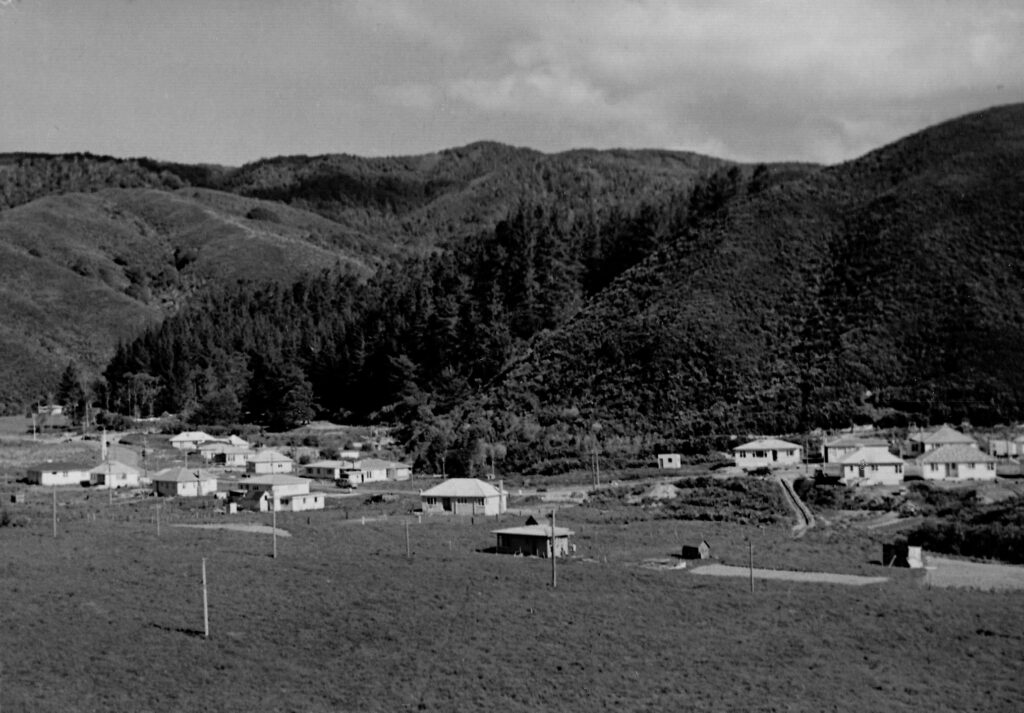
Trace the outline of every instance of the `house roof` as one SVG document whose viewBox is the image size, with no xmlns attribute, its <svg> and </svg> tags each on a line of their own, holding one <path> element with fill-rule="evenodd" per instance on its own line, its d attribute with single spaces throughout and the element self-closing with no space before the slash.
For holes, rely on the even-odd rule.
<svg viewBox="0 0 1024 713">
<path fill-rule="evenodd" d="M 975 439 L 960 432 L 947 425 L 944 425 L 935 431 L 921 436 L 920 442 L 928 444 L 976 444 Z"/>
<path fill-rule="evenodd" d="M 68 461 L 54 461 L 27 466 L 26 470 L 36 472 L 66 472 L 75 471 L 88 472 L 92 467 L 92 465 Z"/>
<path fill-rule="evenodd" d="M 495 487 L 481 480 L 469 478 L 452 478 L 422 492 L 421 496 L 434 497 L 497 497 L 501 494 Z"/>
<path fill-rule="evenodd" d="M 766 439 L 760 439 L 746 443 L 733 449 L 733 451 L 764 450 L 773 450 L 802 449 L 800 445 L 777 439 L 770 438 Z"/>
<path fill-rule="evenodd" d="M 291 458 L 273 449 L 265 449 L 255 453 L 249 457 L 249 462 L 293 462 Z"/>
<path fill-rule="evenodd" d="M 121 473 L 133 475 L 139 475 L 140 471 L 136 468 L 117 461 L 112 460 L 107 463 L 102 463 L 90 469 L 89 473 Z"/>
<path fill-rule="evenodd" d="M 945 445 L 928 452 L 920 458 L 920 463 L 982 463 L 997 462 L 996 458 L 973 446 L 965 445 Z"/>
<path fill-rule="evenodd" d="M 215 440 L 212 436 L 200 431 L 193 431 L 191 432 L 182 432 L 170 438 L 170 442 L 197 441 L 206 441 Z"/>
<path fill-rule="evenodd" d="M 550 538 L 552 535 L 552 529 L 550 525 L 536 524 L 538 525 L 526 525 L 490 531 L 494 534 L 500 534 L 522 536 L 544 538 Z M 555 526 L 554 531 L 554 537 L 565 537 L 576 534 L 568 528 Z"/>
<path fill-rule="evenodd" d="M 215 477 L 199 469 L 188 468 L 177 466 L 161 470 L 151 477 L 151 481 L 168 482 L 187 482 L 216 480 Z"/>
<path fill-rule="evenodd" d="M 401 462 L 372 458 L 367 458 L 356 461 L 356 466 L 361 469 L 377 469 L 400 468 L 406 468 L 411 469 L 410 465 Z"/>
<path fill-rule="evenodd" d="M 277 473 L 279 474 L 270 474 L 243 479 L 244 484 L 269 485 L 280 485 L 307 484 L 311 481 L 301 477 Z"/>
<path fill-rule="evenodd" d="M 310 463 L 305 466 L 307 468 L 337 468 L 345 470 L 355 470 L 355 461 L 349 460 L 322 460 L 316 462 Z"/>
<path fill-rule="evenodd" d="M 232 433 L 227 439 L 228 443 L 234 446 L 244 447 L 248 448 L 251 444 L 247 441 Z"/>
<path fill-rule="evenodd" d="M 845 448 L 852 447 L 856 448 L 865 447 L 878 446 L 887 447 L 889 443 L 885 440 L 880 438 L 862 438 L 852 435 L 846 434 L 824 444 L 826 448 Z"/>
<path fill-rule="evenodd" d="M 885 447 L 873 446 L 871 447 L 861 448 L 846 456 L 839 461 L 842 465 L 858 465 L 862 463 L 867 464 L 900 464 L 904 463 L 903 459 L 889 452 Z"/>
</svg>

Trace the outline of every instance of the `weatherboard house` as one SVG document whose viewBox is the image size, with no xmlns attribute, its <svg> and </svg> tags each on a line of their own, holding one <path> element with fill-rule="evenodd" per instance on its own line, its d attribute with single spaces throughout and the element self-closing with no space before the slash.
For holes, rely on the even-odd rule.
<svg viewBox="0 0 1024 713">
<path fill-rule="evenodd" d="M 246 479 L 239 482 L 240 490 L 236 499 L 240 509 L 247 509 L 265 512 L 270 510 L 295 512 L 324 509 L 325 501 L 323 493 L 310 493 L 310 481 L 304 478 L 285 474 L 267 474 Z"/>
<path fill-rule="evenodd" d="M 994 480 L 996 476 L 995 466 L 997 459 L 975 446 L 962 445 L 946 445 L 927 452 L 919 459 L 922 478 L 929 480 Z"/>
<path fill-rule="evenodd" d="M 67 485 L 77 485 L 90 482 L 90 470 L 93 466 L 75 462 L 49 462 L 26 467 L 26 479 L 29 483 L 46 486 Z"/>
<path fill-rule="evenodd" d="M 90 481 L 93 487 L 106 488 L 131 488 L 140 486 L 141 472 L 135 467 L 112 460 L 90 469 Z"/>
<path fill-rule="evenodd" d="M 201 444 L 215 440 L 213 436 L 200 431 L 182 432 L 170 438 L 170 444 L 175 448 L 180 450 L 189 451 L 196 450 Z"/>
<path fill-rule="evenodd" d="M 273 449 L 265 449 L 249 455 L 246 465 L 246 475 L 259 475 L 279 473 L 293 473 L 294 461 L 289 457 Z"/>
<path fill-rule="evenodd" d="M 802 446 L 778 439 L 769 438 L 752 441 L 733 449 L 736 466 L 745 470 L 749 470 L 761 467 L 777 467 L 793 465 L 799 465 L 801 461 Z"/>
<path fill-rule="evenodd" d="M 927 453 L 933 450 L 949 445 L 978 447 L 977 440 L 947 425 L 944 425 L 932 431 L 911 434 L 908 439 L 911 452 L 915 454 Z"/>
<path fill-rule="evenodd" d="M 458 515 L 495 515 L 505 512 L 507 504 L 507 492 L 478 479 L 466 478 L 451 478 L 421 493 L 422 510 L 427 513 L 450 513 Z"/>
<path fill-rule="evenodd" d="M 842 470 L 842 482 L 847 485 L 897 484 L 903 481 L 905 464 L 903 459 L 889 452 L 886 447 L 873 446 L 861 448 L 845 456 L 840 462 Z"/>
<path fill-rule="evenodd" d="M 888 441 L 878 438 L 860 438 L 850 434 L 845 434 L 823 444 L 823 457 L 825 463 L 840 463 L 848 456 L 862 448 L 880 448 L 888 450 Z"/>
</svg>

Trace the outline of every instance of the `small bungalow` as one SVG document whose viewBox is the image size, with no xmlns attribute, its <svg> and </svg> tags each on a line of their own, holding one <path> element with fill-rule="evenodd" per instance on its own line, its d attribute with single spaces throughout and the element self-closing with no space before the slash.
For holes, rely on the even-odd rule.
<svg viewBox="0 0 1024 713">
<path fill-rule="evenodd" d="M 217 440 L 212 436 L 200 431 L 194 431 L 190 432 L 182 432 L 170 438 L 170 442 L 171 446 L 177 449 L 185 451 L 191 451 L 195 450 L 202 444 L 207 442 Z"/>
<path fill-rule="evenodd" d="M 412 467 L 404 463 L 373 458 L 367 458 L 356 461 L 355 466 L 360 472 L 360 482 L 366 482 L 382 480 L 408 480 L 411 476 Z"/>
<path fill-rule="evenodd" d="M 26 467 L 26 479 L 29 483 L 46 486 L 67 485 L 77 485 L 90 482 L 90 471 L 93 466 L 76 462 L 49 462 Z"/>
<path fill-rule="evenodd" d="M 553 539 L 555 556 L 566 557 L 570 551 L 569 537 L 575 534 L 571 529 L 539 523 L 531 517 L 525 525 L 491 531 L 497 538 L 496 552 L 500 553 L 551 558 Z"/>
<path fill-rule="evenodd" d="M 823 459 L 825 463 L 838 463 L 842 461 L 848 456 L 862 448 L 879 448 L 888 449 L 888 442 L 879 438 L 858 438 L 848 433 L 823 444 Z"/>
<path fill-rule="evenodd" d="M 360 471 L 355 466 L 354 460 L 322 460 L 305 465 L 305 477 L 310 478 L 337 481 L 351 481 L 359 482 Z"/>
<path fill-rule="evenodd" d="M 659 453 L 657 455 L 658 469 L 681 469 L 681 455 L 677 453 Z"/>
<path fill-rule="evenodd" d="M 847 485 L 859 485 L 896 484 L 902 482 L 904 475 L 904 463 L 903 459 L 889 452 L 886 446 L 874 446 L 861 448 L 849 454 L 840 461 L 842 472 L 842 482 Z"/>
<path fill-rule="evenodd" d="M 151 477 L 156 495 L 171 497 L 193 497 L 209 495 L 217 492 L 217 481 L 215 477 L 201 470 L 181 467 L 171 467 L 157 473 Z"/>
<path fill-rule="evenodd" d="M 249 455 L 246 465 L 246 475 L 281 474 L 293 473 L 294 461 L 289 457 L 273 449 L 265 449 Z"/>
<path fill-rule="evenodd" d="M 996 476 L 995 466 L 997 459 L 974 446 L 966 445 L 947 445 L 929 451 L 919 459 L 922 477 L 929 480 L 935 479 L 962 480 L 994 480 Z"/>
<path fill-rule="evenodd" d="M 252 452 L 247 445 L 236 445 L 223 441 L 212 441 L 198 446 L 200 456 L 204 462 L 228 466 L 241 467 L 245 466 Z"/>
<path fill-rule="evenodd" d="M 115 461 L 109 461 L 90 469 L 90 481 L 93 487 L 104 488 L 128 488 L 139 487 L 141 474 L 137 468 Z"/>
<path fill-rule="evenodd" d="M 745 470 L 749 470 L 761 467 L 775 467 L 797 465 L 801 463 L 802 446 L 778 439 L 761 439 L 749 442 L 734 449 L 735 465 Z"/>
<path fill-rule="evenodd" d="M 916 455 L 927 453 L 938 448 L 949 445 L 963 445 L 977 448 L 977 441 L 973 438 L 958 431 L 947 425 L 944 425 L 932 431 L 909 434 L 908 441 L 910 452 Z"/>
<path fill-rule="evenodd" d="M 451 478 L 421 493 L 422 510 L 428 513 L 452 513 L 458 515 L 495 515 L 505 512 L 507 504 L 507 492 L 478 479 L 466 478 Z"/>
<path fill-rule="evenodd" d="M 247 509 L 265 512 L 270 510 L 295 512 L 324 509 L 325 503 L 324 495 L 319 493 L 311 493 L 309 480 L 285 474 L 268 474 L 250 478 L 239 483 L 240 495 L 235 499 L 240 509 Z"/>
</svg>

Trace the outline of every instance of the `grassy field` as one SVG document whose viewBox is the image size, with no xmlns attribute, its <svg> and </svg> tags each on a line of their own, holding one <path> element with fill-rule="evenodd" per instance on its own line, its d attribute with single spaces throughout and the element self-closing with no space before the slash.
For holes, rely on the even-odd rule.
<svg viewBox="0 0 1024 713">
<path fill-rule="evenodd" d="M 386 711 L 769 710 L 1016 711 L 1024 698 L 1024 594 L 928 589 L 919 572 L 881 570 L 875 541 L 862 532 L 812 531 L 801 540 L 790 539 L 788 525 L 755 528 L 722 523 L 596 516 L 582 508 L 561 509 L 558 522 L 577 531 L 578 557 L 559 566 L 557 588 L 551 589 L 549 562 L 489 554 L 495 520 L 402 517 L 406 502 L 368 506 L 363 498 L 333 499 L 324 513 L 278 515 L 278 525 L 293 536 L 278 539 L 275 560 L 269 535 L 172 527 L 171 523 L 271 521 L 269 515 L 216 516 L 212 509 L 162 502 L 162 529 L 156 536 L 154 498 L 107 498 L 77 489 L 61 490 L 59 538 L 52 538 L 49 493 L 34 489 L 25 503 L 4 506 L 31 518 L 27 526 L 0 528 L 0 666 L 0 707 L 5 711 Z M 745 581 L 693 576 L 683 571 L 651 571 L 638 565 L 645 558 L 670 557 L 682 543 L 706 537 L 720 562 L 746 564 L 748 536 L 753 538 L 756 566 L 892 575 L 887 583 L 868 587 L 762 582 L 751 595 Z M 207 558 L 211 638 L 202 638 L 201 559 Z M 405 523 L 409 524 L 413 558 L 406 558 Z"/>
</svg>

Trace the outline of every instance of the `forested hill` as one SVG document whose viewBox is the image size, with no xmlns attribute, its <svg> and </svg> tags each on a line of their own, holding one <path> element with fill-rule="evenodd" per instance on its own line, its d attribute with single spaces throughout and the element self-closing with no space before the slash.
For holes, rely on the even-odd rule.
<svg viewBox="0 0 1024 713">
<path fill-rule="evenodd" d="M 1024 348 L 1024 297 L 1018 285 L 1024 258 L 1024 104 L 985 111 L 934 127 L 858 159 L 752 195 L 744 192 L 614 281 L 564 327 L 538 336 L 529 350 L 477 406 L 477 414 L 491 414 L 486 429 L 508 443 L 511 462 L 522 464 L 555 458 L 577 459 L 597 438 L 605 451 L 642 452 L 656 445 L 687 450 L 723 445 L 732 434 L 780 433 L 860 422 L 1010 421 L 1024 418 L 1024 372 L 1018 366 Z"/>
<path fill-rule="evenodd" d="M 649 224 L 664 206 L 725 162 L 693 154 L 655 151 L 579 151 L 550 155 L 488 142 L 417 157 L 363 158 L 340 155 L 268 159 L 238 168 L 75 154 L 0 154 L 0 269 L 5 277 L 0 297 L 0 412 L 19 409 L 55 390 L 60 372 L 72 362 L 87 382 L 95 378 L 118 344 L 175 312 L 209 287 L 225 288 L 242 279 L 249 285 L 239 289 L 257 294 L 266 282 L 289 282 L 340 266 L 342 276 L 367 276 L 391 261 L 417 260 L 435 251 L 458 250 L 463 242 L 494 231 L 496 225 L 526 205 L 545 211 L 556 205 L 563 225 L 600 233 L 595 224 L 625 224 L 646 209 Z M 604 259 L 605 273 L 588 272 L 589 283 L 606 282 L 619 267 Z M 635 261 L 652 237 L 646 233 L 639 245 L 624 248 Z M 616 241 L 626 241 L 625 232 L 615 227 Z"/>
</svg>

